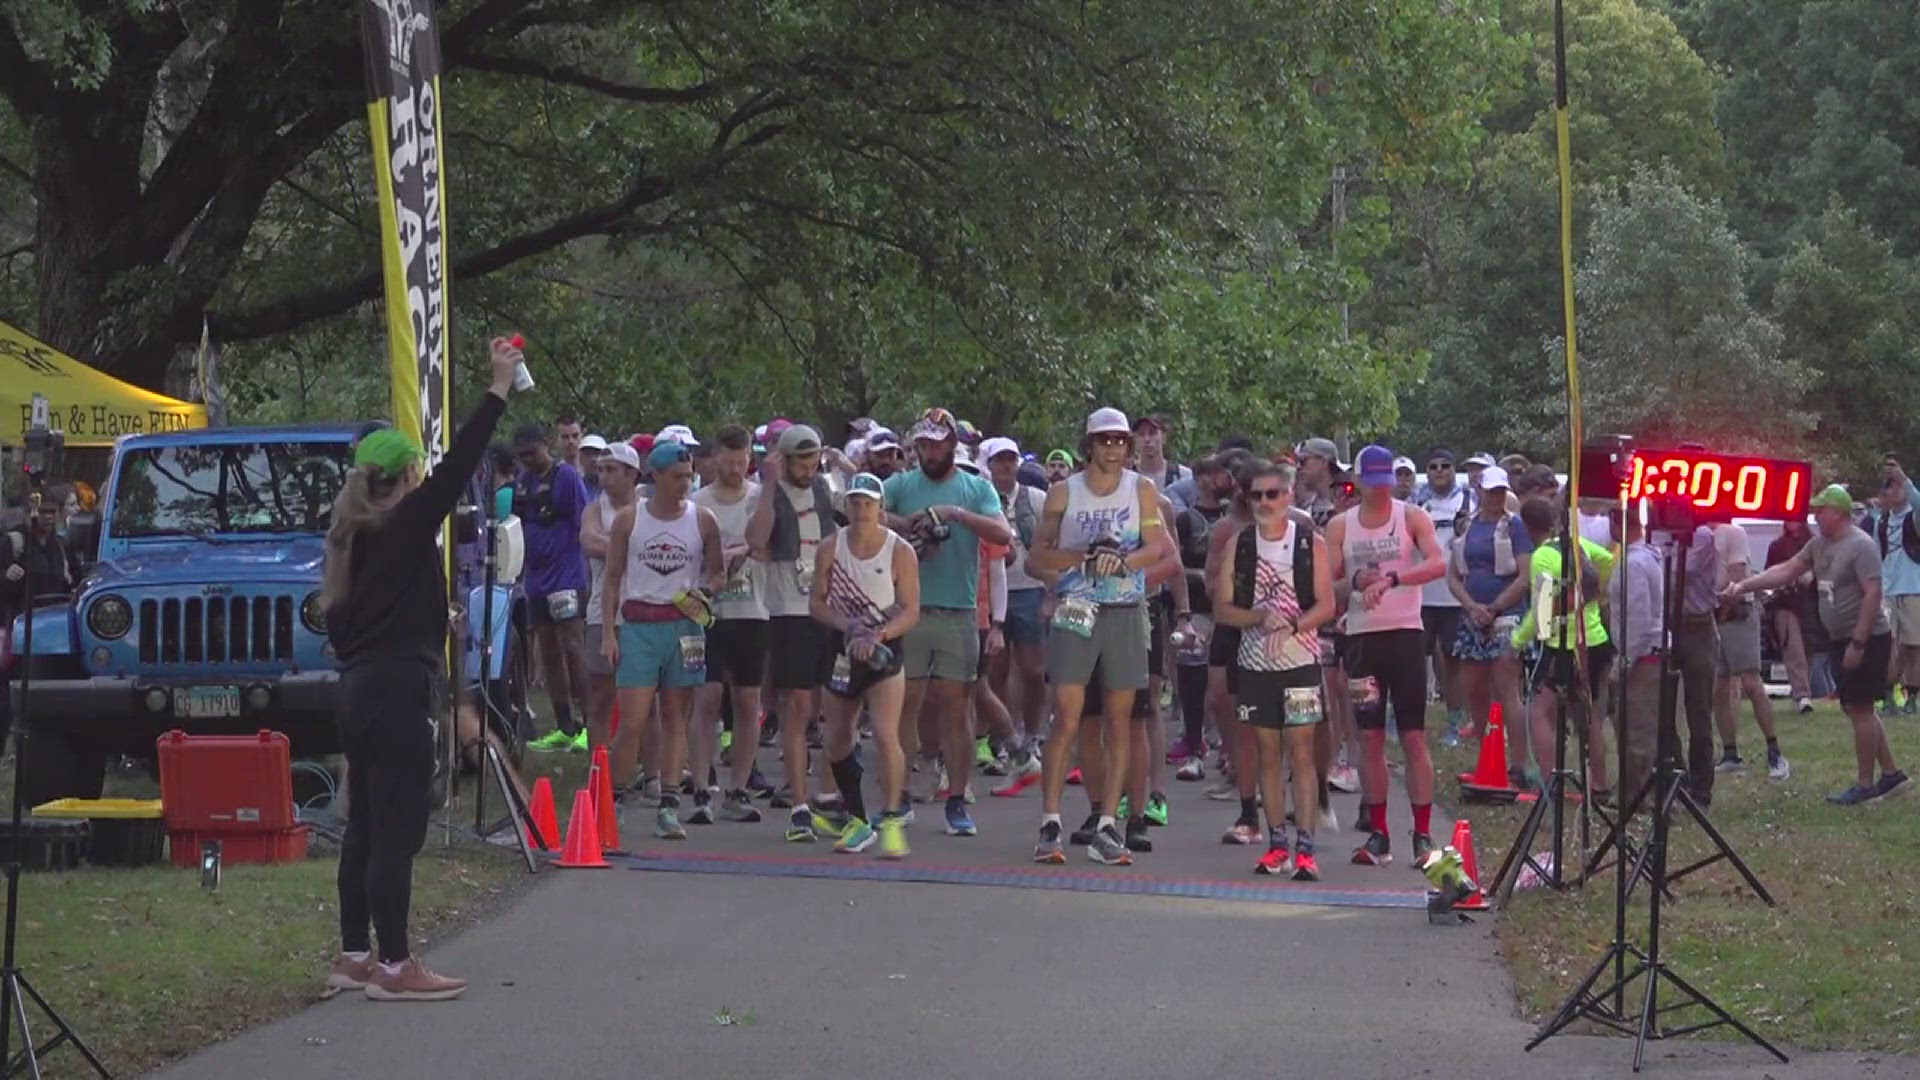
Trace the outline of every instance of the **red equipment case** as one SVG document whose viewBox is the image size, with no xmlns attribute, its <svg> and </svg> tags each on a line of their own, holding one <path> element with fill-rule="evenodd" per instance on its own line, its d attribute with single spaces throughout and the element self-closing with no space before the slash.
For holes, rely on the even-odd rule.
<svg viewBox="0 0 1920 1080">
<path fill-rule="evenodd" d="M 285 832 L 297 825 L 293 806 L 289 740 L 281 733 L 263 729 L 253 736 L 191 736 L 177 729 L 164 733 L 157 741 L 164 821 L 170 834 L 187 831 L 223 834 Z"/>
<path fill-rule="evenodd" d="M 170 861 L 176 868 L 194 868 L 200 864 L 202 843 L 208 840 L 219 840 L 221 844 L 221 860 L 223 864 L 273 863 L 303 860 L 307 857 L 310 831 L 306 825 L 270 833 L 250 832 L 175 830 L 169 832 Z"/>
</svg>

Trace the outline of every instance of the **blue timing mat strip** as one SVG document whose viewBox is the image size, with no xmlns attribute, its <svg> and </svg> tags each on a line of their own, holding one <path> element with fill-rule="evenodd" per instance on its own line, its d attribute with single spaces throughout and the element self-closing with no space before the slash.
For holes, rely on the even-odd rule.
<svg viewBox="0 0 1920 1080">
<path fill-rule="evenodd" d="M 912 882 L 1022 888 L 1320 906 L 1416 909 L 1425 908 L 1424 891 L 1331 889 L 1308 885 L 1270 884 L 1256 885 L 1213 880 L 1156 878 L 1120 873 L 949 865 L 850 859 L 835 860 L 760 858 L 720 856 L 636 854 L 608 852 L 607 861 L 632 870 L 848 880 Z"/>
</svg>

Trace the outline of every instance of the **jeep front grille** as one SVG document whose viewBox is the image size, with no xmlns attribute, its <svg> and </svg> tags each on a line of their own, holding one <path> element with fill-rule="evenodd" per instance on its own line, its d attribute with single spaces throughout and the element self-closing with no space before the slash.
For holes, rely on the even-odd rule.
<svg viewBox="0 0 1920 1080">
<path fill-rule="evenodd" d="M 201 663 L 291 661 L 294 652 L 295 602 L 291 595 L 217 598 L 192 597 L 142 600 L 139 604 L 139 652 L 142 663 Z"/>
</svg>

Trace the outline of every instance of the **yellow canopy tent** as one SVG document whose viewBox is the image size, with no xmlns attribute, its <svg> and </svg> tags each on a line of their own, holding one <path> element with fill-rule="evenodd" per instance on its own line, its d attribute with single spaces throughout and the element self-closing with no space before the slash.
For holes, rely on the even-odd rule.
<svg viewBox="0 0 1920 1080">
<path fill-rule="evenodd" d="M 107 446 L 119 435 L 186 429 L 208 425 L 205 406 L 177 400 L 123 382 L 76 361 L 10 325 L 0 321 L 0 443 L 19 443 L 30 425 L 33 394 L 43 394 L 49 403 L 50 428 L 64 432 L 67 446 Z"/>
</svg>

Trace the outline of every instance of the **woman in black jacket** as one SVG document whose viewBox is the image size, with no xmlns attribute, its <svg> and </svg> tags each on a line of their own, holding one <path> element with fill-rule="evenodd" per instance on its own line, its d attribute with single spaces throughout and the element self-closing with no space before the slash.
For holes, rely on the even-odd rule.
<svg viewBox="0 0 1920 1080">
<path fill-rule="evenodd" d="M 449 612 L 444 560 L 437 543 L 442 527 L 483 455 L 504 407 L 522 353 L 502 337 L 491 343 L 491 389 L 455 435 L 448 453 L 423 481 L 424 452 L 411 437 L 391 428 L 368 432 L 355 447 L 354 466 L 335 502 L 328 534 L 322 592 L 330 641 L 342 668 L 338 714 L 347 767 L 349 817 L 340 855 L 338 888 L 343 949 L 328 978 L 329 990 L 361 989 L 374 1000 L 444 1000 L 459 996 L 466 983 L 432 973 L 410 951 L 407 929 L 413 859 L 425 841 L 435 750 L 430 719 L 444 668 Z M 378 957 L 372 954 L 369 923 L 378 939 Z"/>
</svg>

